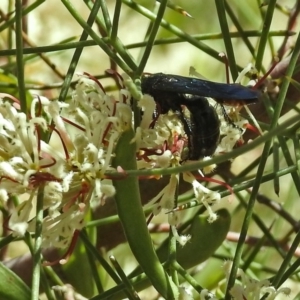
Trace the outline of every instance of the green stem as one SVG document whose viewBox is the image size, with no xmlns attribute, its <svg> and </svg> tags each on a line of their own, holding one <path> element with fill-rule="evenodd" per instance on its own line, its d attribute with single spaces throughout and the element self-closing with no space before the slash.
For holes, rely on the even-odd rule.
<svg viewBox="0 0 300 300">
<path fill-rule="evenodd" d="M 158 31 L 165 12 L 166 7 L 168 2 L 167 0 L 162 0 L 158 11 L 157 15 L 152 27 L 144 52 L 138 67 L 136 71 L 135 76 L 140 76 L 144 70 L 145 67 L 149 57 Z"/>
<path fill-rule="evenodd" d="M 90 47 L 97 45 L 96 41 L 90 40 L 81 41 L 73 42 L 66 42 L 71 39 L 75 39 L 75 37 L 72 37 L 54 45 L 34 47 L 35 48 L 27 48 L 23 49 L 23 54 L 37 54 L 43 52 L 53 52 L 65 50 L 81 48 Z M 222 33 L 211 33 L 207 34 L 199 34 L 191 35 L 191 37 L 197 40 L 214 40 L 223 38 Z M 158 39 L 154 41 L 154 45 L 161 45 L 187 42 L 181 38 L 165 38 L 163 39 Z M 147 45 L 147 41 L 138 42 L 130 44 L 123 46 L 127 49 L 132 49 L 141 47 L 145 47 Z M 273 31 L 268 34 L 271 36 L 291 36 L 295 34 L 293 32 L 287 31 Z M 0 57 L 5 56 L 16 56 L 16 49 L 6 49 L 4 50 L 0 50 Z M 245 31 L 244 34 L 248 37 L 255 37 L 260 36 L 262 31 Z M 237 32 L 233 32 L 229 34 L 231 38 L 242 38 L 241 34 Z M 108 38 L 103 38 L 104 42 L 105 40 L 108 44 Z"/>
<path fill-rule="evenodd" d="M 181 30 L 177 27 L 167 22 L 163 19 L 162 18 L 160 25 L 162 27 L 169 31 L 198 48 L 211 56 L 219 61 L 224 63 L 223 59 L 219 57 L 219 52 L 216 51 L 212 48 L 203 43 L 199 42 L 199 41 L 188 34 Z M 136 3 L 131 0 L 122 0 L 123 2 L 124 3 L 141 14 L 153 21 L 155 21 L 156 17 L 156 15 L 142 6 Z"/>
<path fill-rule="evenodd" d="M 103 22 L 98 16 L 96 20 L 97 25 L 101 28 L 100 29 L 106 37 L 103 38 L 107 45 L 111 45 L 111 49 L 113 49 L 114 53 L 118 53 L 118 54 L 123 60 L 123 64 L 124 66 L 124 62 L 133 72 L 136 70 L 137 66 L 135 62 L 135 60 L 128 51 L 126 47 L 122 43 L 120 39 L 116 36 L 113 38 L 110 37 L 110 32 L 115 31 L 117 30 L 113 28 L 112 27 L 110 31 L 107 30 L 106 26 Z M 85 0 L 86 3 L 90 8 L 92 4 L 93 6 L 93 1 Z M 112 66 L 113 70 L 114 69 L 116 67 Z M 128 75 L 131 72 L 127 72 Z M 104 6 L 102 9 L 104 9 L 105 10 Z"/>
<path fill-rule="evenodd" d="M 131 69 L 126 65 L 108 45 L 104 40 L 104 39 L 100 38 L 98 34 L 86 23 L 72 5 L 69 0 L 61 0 L 62 2 L 66 7 L 74 18 L 82 27 L 89 35 L 102 49 L 111 59 L 115 61 L 117 65 L 127 73 L 129 74 L 131 73 Z"/>
<path fill-rule="evenodd" d="M 110 35 L 112 30 L 112 26 L 109 14 L 106 3 L 108 1 L 103 0 L 99 0 L 95 2 L 98 2 L 100 4 L 102 12 L 103 18 L 105 25 L 106 31 L 108 35 L 109 37 Z"/>
<path fill-rule="evenodd" d="M 289 279 L 294 275 L 298 273 L 298 271 L 297 271 L 300 265 L 300 258 L 297 259 L 297 260 L 293 262 L 286 272 L 280 277 L 280 281 L 278 283 L 274 284 L 275 288 L 276 286 L 278 287 L 282 285 L 285 281 Z M 295 250 L 293 246 L 293 251 L 297 251 L 297 249 L 296 248 Z M 295 244 L 297 243 L 296 239 L 293 244 L 295 243 Z M 294 298 L 295 299 L 299 299 L 299 295 L 298 297 Z M 298 243 L 297 247 L 299 245 L 299 241 Z M 274 274 L 278 274 L 277 272 Z M 293 253 L 294 255 L 294 252 Z"/>
<path fill-rule="evenodd" d="M 21 7 L 21 11 L 23 17 L 24 16 L 28 14 L 44 2 L 46 1 L 44 0 L 39 0 L 35 2 L 28 6 L 24 9 L 22 9 L 24 7 Z M 1 23 L 3 24 L 0 26 L 0 32 L 2 32 L 9 27 L 11 27 L 16 21 L 17 16 L 17 12 L 16 10 L 16 15 L 9 19 L 10 20 L 4 20 L 6 21 Z"/>
<path fill-rule="evenodd" d="M 235 81 L 238 76 L 238 72 L 236 64 L 235 57 L 232 44 L 228 25 L 226 17 L 226 14 L 224 0 L 215 0 L 215 4 L 217 9 L 218 17 L 218 18 L 223 36 L 223 39 L 225 46 L 227 58 L 228 58 L 229 66 L 233 80 Z"/>
<path fill-rule="evenodd" d="M 122 2 L 121 0 L 117 0 L 116 2 L 114 14 L 113 21 L 111 36 L 111 39 L 114 43 L 116 40 L 118 31 L 119 23 L 120 14 L 121 12 Z"/>
<path fill-rule="evenodd" d="M 140 299 L 132 284 L 132 283 L 126 275 L 116 259 L 115 258 L 114 256 L 109 256 L 110 260 L 116 271 L 121 279 L 121 280 L 125 287 L 127 292 L 128 299 L 132 300 L 133 299 Z"/>
<path fill-rule="evenodd" d="M 56 298 L 54 294 L 54 292 L 51 285 L 50 284 L 49 280 L 46 275 L 45 269 L 43 268 L 41 268 L 41 281 L 43 289 L 44 292 L 47 298 L 47 300 L 56 300 Z"/>
<path fill-rule="evenodd" d="M 171 230 L 170 229 L 169 238 L 169 250 L 168 265 L 170 265 L 171 271 L 171 275 L 173 282 L 177 285 L 179 285 L 179 280 L 178 276 L 177 271 L 173 266 L 176 262 L 176 247 L 177 242 Z"/>
<path fill-rule="evenodd" d="M 173 268 L 177 269 L 176 270 L 189 284 L 200 294 L 203 289 L 199 284 L 197 280 L 196 280 L 183 268 L 176 262 L 173 264 Z"/>
<path fill-rule="evenodd" d="M 148 176 L 165 175 L 176 174 L 188 171 L 194 171 L 203 168 L 212 164 L 219 164 L 226 161 L 243 154 L 251 150 L 273 138 L 274 136 L 279 135 L 286 131 L 288 127 L 292 125 L 299 124 L 299 115 L 292 117 L 278 126 L 279 127 L 274 128 L 267 133 L 260 137 L 249 143 L 222 155 L 214 157 L 210 160 L 196 162 L 192 164 L 185 164 L 181 166 L 177 167 L 165 168 L 159 168 L 151 170 L 148 169 L 144 170 L 140 170 L 126 169 L 126 176 Z M 118 172 L 111 172 L 106 174 L 108 176 L 118 178 L 123 178 L 125 174 L 121 174 Z"/>
<path fill-rule="evenodd" d="M 295 166 L 295 162 L 294 162 L 288 147 L 287 143 L 283 137 L 282 136 L 278 136 L 278 140 L 281 147 L 281 150 L 288 166 Z M 300 193 L 300 179 L 297 170 L 293 171 L 295 172 L 291 172 L 291 175 L 294 182 L 294 186 L 298 193 L 299 195 Z"/>
<path fill-rule="evenodd" d="M 296 236 L 289 250 L 286 255 L 284 260 L 275 276 L 275 277 L 272 282 L 272 285 L 276 288 L 280 287 L 279 286 L 279 284 L 283 276 L 286 269 L 290 263 L 299 245 L 300 241 L 300 231 L 299 231 Z M 286 271 L 289 272 L 289 271 L 290 270 Z"/>
<path fill-rule="evenodd" d="M 226 293 L 225 300 L 229 300 L 231 298 L 230 291 L 234 284 L 242 253 L 245 240 L 247 235 L 247 231 L 252 217 L 252 213 L 257 195 L 260 187 L 262 177 L 263 177 L 264 170 L 271 146 L 272 142 L 272 139 L 268 139 L 265 144 L 258 169 L 256 175 L 256 179 L 252 191 L 248 204 L 247 208 L 246 213 L 242 227 L 240 237 L 236 250 L 232 268 L 229 279 Z M 300 33 L 297 39 L 293 53 L 284 79 L 278 97 L 275 109 L 270 128 L 270 132 L 277 128 L 277 124 L 281 111 L 290 82 L 289 78 L 291 78 L 300 53 Z"/>
<path fill-rule="evenodd" d="M 297 170 L 297 166 L 292 166 L 290 167 L 284 168 L 280 170 L 277 172 L 273 172 L 266 174 L 262 177 L 261 183 L 267 182 L 277 177 L 281 177 L 291 173 Z M 115 216 L 107 217 L 102 219 L 91 221 L 87 223 L 86 228 L 98 226 L 104 226 L 104 225 L 118 222 L 119 220 L 118 216 L 114 215 Z M 242 179 L 243 183 L 239 184 L 233 183 L 236 181 L 229 182 L 230 185 L 232 185 L 232 191 L 235 193 L 241 191 L 243 191 L 248 188 L 252 188 L 254 184 L 255 180 L 256 179 L 252 179 L 245 181 L 244 180 L 246 179 Z M 221 198 L 231 195 L 231 191 L 230 191 L 226 190 L 220 192 Z M 191 194 L 191 197 L 188 197 L 185 195 L 180 203 L 190 201 L 193 196 L 194 198 L 194 194 Z M 202 205 L 197 201 L 195 201 L 195 205 L 193 205 L 193 207 Z M 149 208 L 144 211 L 145 213 L 146 214 L 150 212 Z M 212 188 L 212 190 L 219 190 L 216 188 Z"/>
<path fill-rule="evenodd" d="M 31 300 L 35 300 L 39 299 L 40 278 L 41 272 L 41 255 L 42 247 L 41 249 L 42 241 L 42 236 L 43 214 L 43 208 L 44 190 L 44 186 L 40 186 L 38 190 L 36 208 L 36 219 L 35 238 L 35 242 L 33 252 L 33 268 L 32 287 L 32 291 Z"/>
<path fill-rule="evenodd" d="M 22 112 L 27 113 L 26 94 L 24 78 L 24 72 L 23 51 L 23 47 L 22 26 L 22 2 L 21 0 L 17 0 L 15 4 L 16 10 L 16 47 L 17 51 L 16 55 L 17 71 L 18 86 L 19 92 L 19 98 Z"/>
<path fill-rule="evenodd" d="M 109 276 L 113 279 L 115 283 L 120 284 L 121 282 L 120 278 L 119 277 L 112 268 L 102 256 L 97 249 L 96 250 L 94 246 L 91 242 L 87 234 L 86 230 L 82 230 L 79 235 L 87 250 L 91 252 L 96 259 L 98 260 L 101 265 L 105 270 Z"/>
<path fill-rule="evenodd" d="M 58 275 L 53 269 L 53 268 L 49 266 L 45 266 L 44 269 L 44 271 L 48 279 L 52 284 L 53 285 L 58 285 L 63 286 L 64 284 L 64 283 L 60 277 Z"/>
<path fill-rule="evenodd" d="M 263 56 L 265 52 L 266 46 L 268 39 L 271 24 L 273 17 L 275 7 L 276 3 L 276 0 L 270 0 L 268 3 L 267 10 L 264 21 L 262 30 L 262 34 L 260 40 L 257 53 L 257 57 L 255 66 L 258 71 L 260 71 L 262 67 Z"/>
<path fill-rule="evenodd" d="M 118 213 L 121 222 L 130 247 L 136 259 L 158 292 L 166 299 L 175 299 L 177 295 L 175 285 L 172 286 L 169 277 L 164 270 L 155 252 L 151 238 L 149 234 L 141 202 L 138 181 L 137 177 L 128 177 L 122 180 L 114 180 L 113 182 L 116 189 L 115 199 Z M 114 168 L 121 167 L 124 169 L 136 169 L 136 144 L 131 142 L 134 137 L 134 132 L 132 128 L 127 128 L 121 136 L 117 144 L 115 151 L 116 156 L 113 162 Z"/>
<path fill-rule="evenodd" d="M 244 30 L 240 23 L 238 19 L 235 15 L 231 7 L 228 3 L 229 2 L 225 2 L 225 9 L 230 18 L 237 29 L 239 35 L 242 39 L 245 44 L 245 46 L 247 46 L 250 52 L 254 59 L 255 59 L 256 56 L 254 47 L 253 46 L 249 40 L 248 38 L 249 36 L 247 31 L 244 31 Z M 232 38 L 232 33 L 228 33 L 230 34 L 229 37 Z"/>
<path fill-rule="evenodd" d="M 84 48 L 76 48 L 76 49 L 71 60 L 71 62 L 68 69 L 66 77 L 63 83 L 59 97 L 59 101 L 65 101 L 71 81 L 72 79 L 83 49 Z M 90 27 L 92 27 L 100 7 L 99 2 L 100 1 L 96 1 L 92 9 L 88 18 L 87 23 Z M 84 30 L 83 31 L 80 38 L 80 42 L 85 41 L 88 37 L 88 33 Z"/>
</svg>

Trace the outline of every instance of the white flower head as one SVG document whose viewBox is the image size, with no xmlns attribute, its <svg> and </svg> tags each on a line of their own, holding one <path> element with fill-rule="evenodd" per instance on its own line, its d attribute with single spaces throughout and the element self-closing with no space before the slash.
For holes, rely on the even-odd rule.
<svg viewBox="0 0 300 300">
<path fill-rule="evenodd" d="M 213 293 L 209 292 L 207 289 L 203 289 L 200 293 L 200 299 L 203 300 L 218 300 Z"/>
<path fill-rule="evenodd" d="M 193 300 L 194 298 L 192 292 L 192 287 L 180 286 L 179 289 L 179 298 L 177 299 L 182 300 Z"/>
<path fill-rule="evenodd" d="M 100 203 L 104 205 L 106 197 L 112 197 L 115 193 L 115 189 L 110 181 L 104 175 L 108 170 L 112 170 L 111 161 L 114 155 L 114 148 L 118 139 L 124 128 L 132 125 L 132 112 L 130 107 L 126 104 L 131 97 L 129 91 L 122 89 L 122 103 L 110 95 L 106 94 L 99 81 L 89 74 L 82 74 L 74 91 L 70 103 L 63 103 L 56 100 L 52 101 L 42 96 L 35 97 L 31 104 L 30 113 L 30 118 L 8 101 L 0 100 L 0 171 L 1 181 L 0 198 L 2 203 L 7 201 L 11 195 L 21 196 L 26 194 L 26 200 L 13 209 L 8 221 L 8 227 L 16 236 L 23 236 L 26 231 L 34 231 L 35 217 L 31 215 L 33 202 L 36 198 L 40 188 L 43 188 L 43 210 L 48 210 L 43 222 L 43 233 L 42 238 L 44 246 L 51 245 L 58 247 L 66 247 L 72 239 L 75 231 L 81 229 L 84 225 L 84 217 L 90 206 L 90 201 L 96 197 Z M 55 136 L 57 140 L 48 142 L 41 139 L 42 132 Z"/>
<path fill-rule="evenodd" d="M 212 206 L 217 203 L 221 200 L 221 197 L 219 193 L 211 190 L 207 188 L 197 181 L 193 174 L 189 172 L 185 172 L 183 175 L 183 179 L 187 182 L 191 183 L 193 187 L 195 197 L 198 202 L 203 204 L 205 207 L 209 215 L 208 220 L 209 224 L 210 223 L 214 222 L 217 218 L 217 214 L 212 210 Z"/>
<path fill-rule="evenodd" d="M 7 201 L 9 199 L 8 194 L 6 189 L 0 188 L 0 202 L 3 206 Z"/>
<path fill-rule="evenodd" d="M 33 206 L 31 200 L 27 200 L 20 204 L 15 210 L 9 218 L 8 227 L 12 232 L 13 236 L 23 237 L 25 234 L 27 230 L 28 226 L 29 216 L 31 212 Z"/>
<path fill-rule="evenodd" d="M 257 300 L 261 299 L 262 296 L 267 295 L 266 299 L 270 300 L 274 300 L 280 294 L 290 295 L 291 289 L 283 287 L 276 290 L 270 283 L 268 279 L 258 280 L 254 279 L 245 274 L 243 270 L 238 269 L 237 275 L 241 278 L 241 282 L 236 281 L 236 282 L 230 291 L 232 298 L 238 300 L 242 300 L 246 299 Z M 229 275 L 231 268 L 232 262 L 229 261 L 224 263 L 224 268 L 227 280 L 229 279 Z"/>
</svg>

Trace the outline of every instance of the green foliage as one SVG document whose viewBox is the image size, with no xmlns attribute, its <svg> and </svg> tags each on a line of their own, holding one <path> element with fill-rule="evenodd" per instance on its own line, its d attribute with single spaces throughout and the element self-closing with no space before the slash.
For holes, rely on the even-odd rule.
<svg viewBox="0 0 300 300">
<path fill-rule="evenodd" d="M 44 185 L 50 181 L 60 183 L 60 179 L 46 178 L 44 169 L 39 169 L 41 177 L 30 177 L 30 190 L 38 190 L 35 224 L 35 234 L 19 237 L 30 250 L 33 258 L 33 283 L 30 291 L 17 276 L 1 264 L 0 269 L 0 299 L 37 299 L 41 291 L 49 299 L 59 299 L 59 293 L 54 293 L 50 286 L 71 283 L 77 292 L 94 299 L 137 299 L 136 291 L 140 292 L 142 299 L 156 299 L 158 294 L 167 299 L 177 299 L 179 288 L 182 283 L 193 288 L 194 299 L 199 299 L 206 287 L 216 293 L 219 299 L 231 300 L 230 290 L 240 282 L 240 268 L 248 276 L 257 280 L 269 279 L 276 290 L 285 285 L 291 286 L 293 299 L 299 299 L 299 230 L 298 221 L 300 185 L 299 118 L 299 72 L 293 72 L 299 68 L 300 39 L 298 34 L 299 6 L 294 0 L 287 3 L 292 9 L 288 9 L 284 1 L 269 0 L 264 7 L 260 1 L 148 1 L 119 0 L 115 1 L 52 1 L 41 1 L 23 5 L 21 0 L 7 0 L 0 25 L 1 39 L 1 58 L 0 89 L 1 97 L 8 99 L 6 93 L 20 100 L 19 107 L 30 120 L 30 107 L 34 94 L 39 94 L 52 100 L 69 101 L 77 81 L 76 72 L 87 72 L 100 79 L 106 91 L 113 91 L 115 101 L 119 100 L 119 86 L 105 70 L 110 69 L 110 74 L 124 72 L 137 83 L 143 72 L 161 72 L 188 76 L 188 68 L 192 65 L 203 75 L 213 81 L 226 81 L 224 61 L 234 81 L 250 61 L 254 64 L 259 78 L 278 59 L 280 63 L 271 75 L 277 80 L 278 88 L 263 94 L 259 103 L 249 107 L 265 134 L 246 132 L 242 146 L 206 161 L 179 164 L 171 167 L 137 169 L 136 136 L 131 126 L 125 126 L 118 141 L 113 143 L 113 165 L 118 171 L 99 172 L 95 178 L 87 171 L 78 183 L 82 190 L 78 193 L 70 191 L 70 202 L 92 197 L 85 184 L 97 178 L 112 179 L 116 192 L 114 199 L 103 198 L 100 207 L 93 207 L 95 218 L 85 224 L 94 230 L 93 237 L 82 232 L 81 241 L 65 266 L 59 270 L 64 274 L 59 278 L 55 269 L 42 266 L 41 243 L 42 222 L 49 212 L 43 209 Z M 174 195 L 178 205 L 186 205 L 176 213 L 183 215 L 183 221 L 176 228 L 180 234 L 190 234 L 191 238 L 183 248 L 176 242 L 174 233 L 169 228 L 169 218 L 153 219 L 163 227 L 150 234 L 146 223 L 151 214 L 150 208 L 143 208 L 147 201 L 162 191 L 170 177 L 197 171 L 215 163 L 217 167 L 211 176 L 227 184 L 214 183 L 208 179 L 203 186 L 225 197 L 234 198 L 232 204 L 225 199 L 217 206 L 219 218 L 212 224 L 208 223 L 203 203 L 197 200 L 194 192 L 185 193 L 191 186 L 178 179 L 179 184 Z M 7 203 L 1 199 L 4 226 L 3 237 L 0 242 L 4 258 L 8 245 L 13 248 L 12 242 L 17 239 L 7 230 L 7 220 L 18 203 L 19 189 L 15 194 L 9 194 Z M 65 147 L 61 152 L 65 158 L 64 171 L 78 171 L 78 167 L 69 156 L 75 149 L 66 136 L 61 136 Z M 141 113 L 134 98 L 132 105 L 136 125 L 141 121 Z M 220 270 L 224 261 L 232 260 L 232 269 L 222 276 Z M 5 162 L 10 153 L 0 147 L 0 163 Z M 8 176 L 0 171 L 0 188 Z M 129 244 L 129 251 L 118 253 L 125 242 Z M 64 122 L 67 126 L 73 125 L 77 129 L 84 126 L 77 120 L 78 124 Z M 0 133 L 2 146 L 6 137 L 9 141 L 17 137 L 7 137 Z M 108 254 L 114 252 L 115 259 L 108 263 Z M 138 83 L 135 91 L 136 99 L 141 95 Z M 226 60 L 220 56 L 220 51 L 226 53 Z M 227 280 L 226 284 L 218 286 L 220 280 Z M 151 285 L 155 288 L 149 292 L 145 289 Z M 38 26 L 32 26 L 33 17 Z M 130 265 L 133 259 L 138 265 Z M 1 123 L 1 130 L 7 127 Z M 203 270 L 198 269 L 203 262 Z M 42 141 L 48 142 L 49 136 Z M 40 159 L 49 159 L 38 155 Z"/>
<path fill-rule="evenodd" d="M 25 299 L 23 300 L 31 299 L 31 295 L 30 290 L 25 284 L 19 277 L 15 275 L 15 273 L 10 270 L 1 263 L 0 266 L 0 299 L 14 300 Z"/>
</svg>

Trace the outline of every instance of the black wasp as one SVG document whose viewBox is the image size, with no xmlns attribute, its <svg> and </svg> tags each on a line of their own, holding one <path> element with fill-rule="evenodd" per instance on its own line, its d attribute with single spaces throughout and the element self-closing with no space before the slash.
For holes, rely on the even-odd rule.
<svg viewBox="0 0 300 300">
<path fill-rule="evenodd" d="M 143 94 L 148 94 L 152 96 L 158 105 L 159 112 L 164 114 L 171 110 L 178 113 L 188 137 L 188 148 L 189 150 L 188 159 L 193 160 L 212 155 L 215 151 L 218 144 L 220 132 L 220 122 L 216 112 L 205 97 L 210 97 L 215 99 L 215 101 L 221 105 L 238 105 L 249 104 L 257 102 L 259 94 L 256 90 L 252 90 L 238 84 L 230 84 L 218 83 L 200 79 L 160 73 L 154 74 L 143 76 L 141 86 Z M 190 111 L 190 117 L 186 118 L 182 110 L 182 104 Z"/>
</svg>

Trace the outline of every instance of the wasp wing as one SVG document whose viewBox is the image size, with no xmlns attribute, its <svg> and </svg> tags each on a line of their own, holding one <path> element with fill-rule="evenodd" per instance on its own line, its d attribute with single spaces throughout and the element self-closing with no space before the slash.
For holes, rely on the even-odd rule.
<svg viewBox="0 0 300 300">
<path fill-rule="evenodd" d="M 238 84 L 230 84 L 220 83 L 189 77 L 185 77 L 177 75 L 166 74 L 160 73 L 156 73 L 143 78 L 144 84 L 148 87 L 145 89 L 150 89 L 158 91 L 195 95 L 205 97 L 210 97 L 220 101 L 232 100 L 241 101 L 249 103 L 257 102 L 259 95 L 258 91 L 248 88 Z"/>
</svg>

